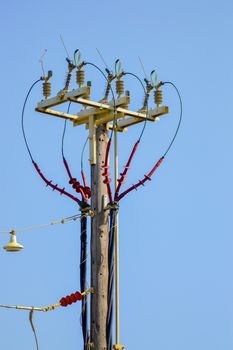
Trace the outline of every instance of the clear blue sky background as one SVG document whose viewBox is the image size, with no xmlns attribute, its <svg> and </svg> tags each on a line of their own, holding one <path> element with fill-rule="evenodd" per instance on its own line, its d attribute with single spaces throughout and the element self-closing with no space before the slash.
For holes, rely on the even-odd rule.
<svg viewBox="0 0 233 350">
<path fill-rule="evenodd" d="M 46 69 L 53 69 L 53 93 L 62 88 L 66 69 L 65 54 L 59 38 L 61 33 L 71 54 L 77 48 L 82 49 L 84 60 L 89 60 L 103 67 L 95 48 L 99 47 L 110 67 L 120 57 L 124 68 L 143 76 L 138 59 L 139 54 L 148 73 L 156 67 L 161 79 L 174 81 L 180 89 L 184 106 L 184 117 L 180 134 L 168 156 L 151 183 L 141 190 L 128 196 L 121 205 L 120 216 L 121 322 L 121 341 L 127 349 L 192 350 L 232 350 L 233 346 L 232 217 L 232 143 L 233 55 L 232 44 L 233 26 L 232 22 L 233 6 L 232 1 L 158 1 L 146 0 L 142 2 L 128 1 L 36 1 L 14 1 L 2 3 L 0 16 L 1 68 L 1 148 L 1 212 L 0 229 L 10 229 L 48 222 L 75 214 L 77 210 L 73 202 L 47 189 L 34 171 L 23 141 L 20 124 L 20 115 L 23 102 L 30 84 L 42 74 L 38 60 L 44 48 L 49 49 L 44 61 Z M 0 303 L 43 306 L 57 302 L 62 296 L 79 289 L 79 222 L 18 234 L 18 239 L 26 248 L 17 254 L 0 253 L 0 266 L 1 276 Z M 62 165 L 60 149 L 63 121 L 33 112 L 35 105 L 43 97 L 39 87 L 34 90 L 27 107 L 25 125 L 33 155 L 49 179 L 62 185 L 68 181 Z M 52 312 L 36 314 L 35 321 L 41 350 L 56 349 L 81 349 L 80 304 Z M 164 100 L 170 107 L 170 114 L 157 123 L 148 126 L 128 180 L 129 185 L 140 178 L 163 153 L 173 134 L 178 120 L 179 107 L 176 93 L 169 87 L 164 87 Z M 1 309 L 0 314 L 0 348 L 6 350 L 36 348 L 26 312 Z M 65 151 L 74 173 L 79 174 L 81 148 L 86 136 L 84 127 L 74 128 L 70 125 L 67 133 Z M 123 165 L 140 131 L 139 126 L 120 136 L 120 164 Z M 93 97 L 101 99 L 105 83 L 97 72 L 89 67 L 86 78 L 93 82 Z M 137 82 L 127 77 L 126 84 L 132 94 L 132 108 L 140 108 L 143 92 Z M 8 235 L 0 235 L 2 247 L 8 240 Z"/>
</svg>

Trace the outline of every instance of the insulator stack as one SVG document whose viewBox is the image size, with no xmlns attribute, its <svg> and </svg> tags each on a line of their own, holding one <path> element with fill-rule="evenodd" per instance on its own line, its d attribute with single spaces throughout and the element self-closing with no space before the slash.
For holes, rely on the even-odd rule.
<svg viewBox="0 0 233 350">
<path fill-rule="evenodd" d="M 157 88 L 154 92 L 154 101 L 157 106 L 161 105 L 163 101 L 163 99 L 162 90 L 158 89 Z"/>
<path fill-rule="evenodd" d="M 48 81 L 44 81 L 43 86 L 43 95 L 45 98 L 46 100 L 51 94 L 51 83 Z"/>
<path fill-rule="evenodd" d="M 82 87 L 84 85 L 85 79 L 85 74 L 84 70 L 80 69 L 79 68 L 76 72 L 76 81 L 79 87 Z"/>
<path fill-rule="evenodd" d="M 81 300 L 82 298 L 82 294 L 79 292 L 75 292 L 77 293 L 72 293 L 71 295 L 67 295 L 66 297 L 61 298 L 60 303 L 61 306 L 66 307 L 71 304 Z"/>
<path fill-rule="evenodd" d="M 118 97 L 124 94 L 124 81 L 122 79 L 118 79 L 116 82 L 116 92 L 118 95 Z"/>
</svg>

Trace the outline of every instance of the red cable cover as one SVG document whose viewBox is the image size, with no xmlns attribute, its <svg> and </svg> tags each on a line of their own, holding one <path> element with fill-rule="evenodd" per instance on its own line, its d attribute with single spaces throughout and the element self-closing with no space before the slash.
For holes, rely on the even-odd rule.
<svg viewBox="0 0 233 350">
<path fill-rule="evenodd" d="M 40 169 L 36 162 L 33 161 L 33 164 L 36 170 L 42 179 L 46 184 L 48 186 L 52 188 L 52 189 L 57 191 L 60 192 L 61 196 L 63 194 L 72 199 L 80 205 L 81 205 L 81 201 L 77 198 L 67 192 L 66 192 L 64 188 L 62 189 L 60 188 L 56 185 L 52 184 L 52 181 L 48 181 L 43 174 Z"/>
<path fill-rule="evenodd" d="M 157 169 L 161 164 L 164 159 L 164 156 L 160 158 L 150 172 L 146 175 L 144 175 L 144 179 L 138 181 L 138 183 L 133 185 L 121 194 L 115 198 L 116 201 L 120 201 L 124 196 L 133 190 L 136 190 L 139 186 L 144 185 L 145 182 L 147 181 L 151 181 L 151 177 Z"/>
<path fill-rule="evenodd" d="M 121 174 L 120 172 L 121 177 L 117 180 L 118 182 L 118 186 L 117 186 L 114 198 L 115 202 L 117 197 L 118 199 L 119 192 L 122 185 L 123 184 L 125 183 L 125 178 L 128 176 L 126 176 L 131 163 L 136 151 L 140 141 L 139 139 L 135 144 L 128 160 L 124 170 Z"/>
<path fill-rule="evenodd" d="M 81 170 L 81 173 L 84 187 L 87 187 L 86 178 L 85 174 L 83 170 Z"/>
<path fill-rule="evenodd" d="M 108 162 L 109 157 L 109 153 L 111 144 L 111 137 L 108 142 L 106 150 L 104 166 L 101 167 L 105 170 L 104 171 L 102 174 L 105 178 L 103 182 L 105 183 L 107 187 L 107 191 L 110 203 L 111 201 L 112 203 L 112 193 L 110 185 L 111 181 L 110 177 L 109 179 L 110 172 L 109 174 L 108 170 L 110 166 Z"/>
<path fill-rule="evenodd" d="M 69 168 L 68 164 L 65 158 L 63 156 L 63 162 L 65 166 L 67 173 L 71 181 L 72 178 L 72 175 Z"/>
<path fill-rule="evenodd" d="M 68 175 L 70 179 L 69 183 L 70 183 L 77 193 L 79 193 L 82 195 L 82 199 L 86 202 L 87 202 L 91 195 L 90 187 L 86 186 L 86 181 L 85 176 L 83 170 L 82 172 L 82 176 L 84 180 L 84 186 L 80 185 L 80 181 L 79 183 L 76 178 L 73 178 L 68 164 L 64 156 L 63 158 L 63 162 L 66 169 Z"/>
</svg>

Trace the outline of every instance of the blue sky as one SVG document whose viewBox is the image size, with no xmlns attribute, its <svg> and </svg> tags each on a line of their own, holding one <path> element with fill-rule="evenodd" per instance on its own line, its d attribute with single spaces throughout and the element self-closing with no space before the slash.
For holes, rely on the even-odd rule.
<svg viewBox="0 0 233 350">
<path fill-rule="evenodd" d="M 173 81 L 178 87 L 182 96 L 184 111 L 182 127 L 173 148 L 150 184 L 122 200 L 120 212 L 121 326 L 121 341 L 127 349 L 154 348 L 162 350 L 207 350 L 231 350 L 233 346 L 232 257 L 233 240 L 232 235 L 232 132 L 233 128 L 232 113 L 232 37 L 233 31 L 232 18 L 233 6 L 231 1 L 146 1 L 141 2 L 79 1 L 62 2 L 48 1 L 32 2 L 23 0 L 4 3 L 1 7 L 0 35 L 1 43 L 1 137 L 1 229 L 9 229 L 45 223 L 77 213 L 77 207 L 67 199 L 47 189 L 34 171 L 23 141 L 20 124 L 21 109 L 28 87 L 42 74 L 39 59 L 44 49 L 48 50 L 44 60 L 46 70 L 52 69 L 54 74 L 52 81 L 54 94 L 62 87 L 66 70 L 65 53 L 59 37 L 61 33 L 70 53 L 80 47 L 84 59 L 104 67 L 96 51 L 97 46 L 111 68 L 119 57 L 125 69 L 144 77 L 137 56 L 141 56 L 147 73 L 156 68 L 160 79 Z M 61 297 L 79 289 L 79 223 L 75 222 L 46 229 L 18 234 L 18 239 L 26 248 L 16 255 L 0 252 L 1 285 L 0 304 L 47 306 L 57 302 Z M 37 86 L 30 97 L 25 117 L 25 127 L 34 157 L 49 178 L 62 185 L 68 183 L 61 161 L 61 138 L 63 127 L 62 120 L 35 113 L 33 108 L 42 98 L 41 88 Z M 148 125 L 128 179 L 128 185 L 138 180 L 163 153 L 176 128 L 179 110 L 178 98 L 172 88 L 164 87 L 164 102 L 170 106 L 170 114 L 157 123 Z M 36 314 L 35 321 L 41 349 L 81 349 L 80 304 L 45 314 Z M 1 309 L 0 314 L 1 333 L 0 346 L 6 350 L 34 348 L 34 343 L 27 312 Z M 66 136 L 65 151 L 74 173 L 79 173 L 81 148 L 87 134 L 83 127 L 75 128 L 69 125 Z M 128 155 L 141 130 L 138 126 L 120 136 L 120 165 L 124 165 Z M 87 68 L 87 79 L 92 81 L 94 98 L 101 99 L 105 83 L 96 70 Z M 125 81 L 131 93 L 133 108 L 140 108 L 143 96 L 138 82 L 128 77 Z M 8 235 L 0 235 L 2 247 L 8 240 Z M 87 153 L 85 167 L 88 173 Z M 71 112 L 76 112 L 74 105 Z"/>
</svg>

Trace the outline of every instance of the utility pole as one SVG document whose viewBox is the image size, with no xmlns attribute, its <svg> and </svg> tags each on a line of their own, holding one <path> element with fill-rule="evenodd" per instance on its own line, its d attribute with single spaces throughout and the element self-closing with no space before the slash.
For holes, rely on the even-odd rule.
<svg viewBox="0 0 233 350">
<path fill-rule="evenodd" d="M 105 124 L 96 128 L 96 164 L 91 164 L 91 189 L 92 193 L 91 200 L 91 207 L 95 214 L 92 219 L 91 240 L 91 285 L 94 289 L 94 293 L 91 297 L 91 342 L 93 345 L 95 350 L 106 350 L 106 329 L 107 307 L 108 270 L 108 212 L 105 208 L 107 193 L 106 185 L 103 182 L 103 177 L 102 175 L 106 149 L 108 138 L 108 132 Z"/>
<path fill-rule="evenodd" d="M 51 87 L 49 81 L 51 74 L 43 78 L 44 82 L 43 92 L 45 99 L 38 103 L 36 111 L 71 121 L 74 126 L 84 125 L 89 131 L 89 158 L 91 170 L 91 211 L 93 215 L 91 222 L 91 287 L 93 291 L 91 298 L 90 331 L 90 339 L 88 344 L 84 344 L 85 349 L 104 350 L 111 348 L 107 343 L 107 314 L 110 309 L 108 302 L 108 285 L 109 281 L 108 266 L 109 236 L 108 219 L 109 209 L 116 209 L 115 234 L 115 264 L 114 268 L 115 278 L 115 294 L 111 301 L 115 300 L 115 339 L 114 350 L 122 350 L 124 346 L 120 345 L 119 318 L 119 283 L 118 218 L 118 199 L 113 195 L 108 204 L 109 190 L 106 185 L 110 180 L 107 175 L 108 182 L 104 183 L 103 172 L 107 169 L 106 159 L 108 140 L 108 130 L 114 131 L 114 193 L 118 183 L 123 183 L 124 179 L 118 180 L 117 132 L 127 131 L 128 127 L 139 123 L 152 122 L 158 121 L 160 116 L 168 113 L 168 106 L 161 106 L 162 96 L 158 86 L 154 86 L 155 92 L 155 108 L 148 110 L 148 103 L 149 95 L 152 88 L 150 84 L 145 97 L 143 106 L 137 111 L 133 111 L 128 108 L 130 101 L 130 95 L 124 91 L 124 84 L 122 77 L 125 73 L 119 70 L 114 75 L 108 70 L 107 86 L 104 98 L 99 102 L 90 99 L 91 89 L 91 83 L 85 84 L 84 67 L 87 63 L 98 68 L 92 64 L 79 61 L 74 65 L 68 58 L 69 68 L 65 87 L 55 97 L 50 97 Z M 81 106 L 81 110 L 75 114 L 61 112 L 54 109 L 55 106 L 71 102 Z M 69 85 L 73 68 L 77 68 L 76 80 L 78 84 L 78 89 L 69 90 Z M 113 79 L 117 79 L 116 84 L 117 99 L 112 89 L 112 100 L 108 102 L 108 95 L 111 89 L 111 84 Z M 149 179 L 152 172 L 133 188 L 135 189 Z"/>
</svg>

